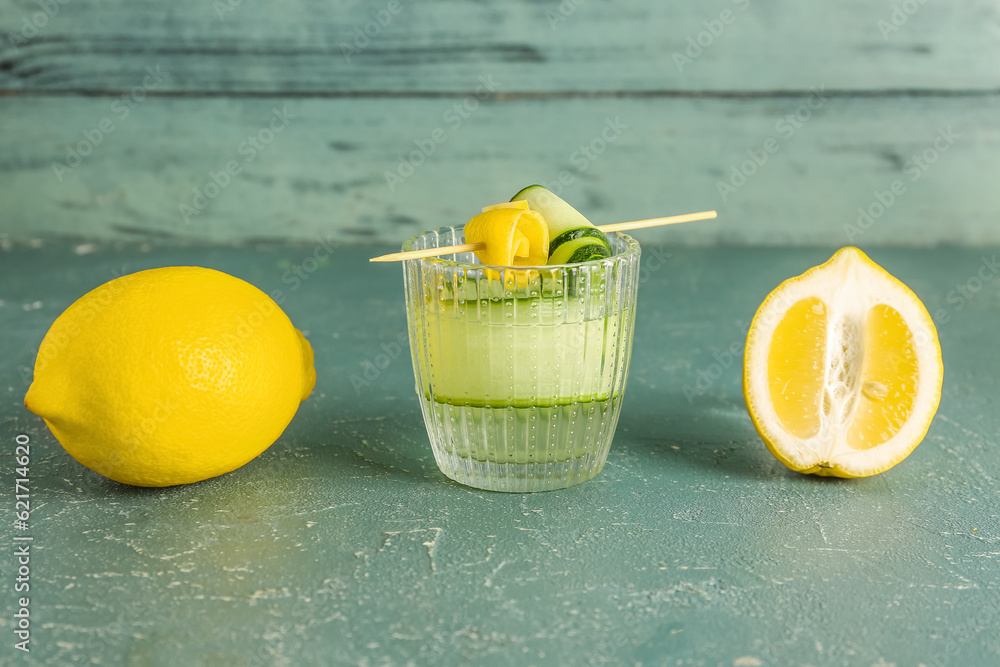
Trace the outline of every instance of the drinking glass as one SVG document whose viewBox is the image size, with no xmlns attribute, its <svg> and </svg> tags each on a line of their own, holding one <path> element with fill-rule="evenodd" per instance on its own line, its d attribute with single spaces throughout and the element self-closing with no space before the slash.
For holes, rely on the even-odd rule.
<svg viewBox="0 0 1000 667">
<path fill-rule="evenodd" d="M 471 252 L 403 262 L 408 329 L 418 397 L 436 463 L 446 476 L 466 486 L 497 491 L 530 492 L 563 488 L 588 480 L 603 469 L 620 413 L 632 346 L 640 253 L 639 244 L 626 234 L 608 234 L 613 257 L 570 265 L 501 267 L 478 264 Z M 411 237 L 402 250 L 416 250 L 464 243 L 462 227 L 446 227 Z"/>
</svg>

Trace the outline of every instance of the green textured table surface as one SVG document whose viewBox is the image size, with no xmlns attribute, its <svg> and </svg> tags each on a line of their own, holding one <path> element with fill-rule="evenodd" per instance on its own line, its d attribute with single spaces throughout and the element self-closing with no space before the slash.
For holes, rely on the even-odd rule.
<svg viewBox="0 0 1000 667">
<path fill-rule="evenodd" d="M 924 443 L 903 463 L 878 477 L 851 481 L 807 477 L 788 471 L 767 452 L 750 423 L 741 398 L 739 357 L 747 322 L 765 295 L 780 281 L 828 258 L 833 249 L 676 249 L 645 246 L 631 373 L 621 420 L 606 468 L 595 480 L 567 490 L 525 496 L 480 492 L 449 482 L 435 468 L 419 412 L 408 352 L 396 345 L 406 330 L 400 268 L 366 263 L 386 246 L 335 249 L 331 260 L 293 280 L 295 267 L 311 267 L 312 245 L 178 248 L 45 245 L 0 251 L 0 324 L 4 330 L 0 414 L 5 508 L 13 508 L 14 444 L 18 433 L 31 438 L 31 521 L 30 584 L 31 654 L 14 651 L 15 564 L 13 521 L 2 521 L 0 660 L 3 664 L 210 665 L 440 664 L 445 665 L 611 664 L 675 665 L 994 665 L 1000 662 L 1000 454 L 997 450 L 1000 284 L 984 264 L 994 249 L 874 250 L 871 256 L 920 294 L 938 323 L 947 367 L 942 407 Z M 208 265 L 283 294 L 282 306 L 315 347 L 319 384 L 285 433 L 265 454 L 236 472 L 195 485 L 155 490 L 118 486 L 77 465 L 21 403 L 37 345 L 54 318 L 80 294 L 120 272 L 176 264 Z"/>
</svg>

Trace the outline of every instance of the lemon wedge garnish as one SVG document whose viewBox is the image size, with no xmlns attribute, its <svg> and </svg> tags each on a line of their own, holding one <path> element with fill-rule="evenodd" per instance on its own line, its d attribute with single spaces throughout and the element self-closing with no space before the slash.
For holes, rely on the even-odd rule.
<svg viewBox="0 0 1000 667">
<path fill-rule="evenodd" d="M 744 395 L 751 418 L 770 451 L 789 468 L 804 473 L 844 477 L 862 477 L 881 473 L 904 459 L 925 437 L 939 404 L 943 379 L 941 348 L 933 321 L 916 294 L 857 249 L 851 247 L 840 250 L 827 262 L 783 283 L 768 296 L 755 316 L 748 335 L 744 363 Z"/>
<path fill-rule="evenodd" d="M 547 264 L 549 237 L 548 228 L 543 217 L 538 212 L 527 209 L 527 202 L 508 202 L 483 208 L 482 213 L 471 219 L 464 227 L 466 243 L 485 243 L 486 249 L 476 251 L 476 255 L 483 264 L 499 266 L 526 266 Z"/>
</svg>

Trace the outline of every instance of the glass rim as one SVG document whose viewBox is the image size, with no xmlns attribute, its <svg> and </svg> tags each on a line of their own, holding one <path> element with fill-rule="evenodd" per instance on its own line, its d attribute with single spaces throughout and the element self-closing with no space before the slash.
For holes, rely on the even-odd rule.
<svg viewBox="0 0 1000 667">
<path fill-rule="evenodd" d="M 627 247 L 624 251 L 605 258 L 573 263 L 530 265 L 495 265 L 446 259 L 442 256 L 410 259 L 404 260 L 404 264 L 411 262 L 427 263 L 429 265 L 456 267 L 468 270 L 484 270 L 488 269 L 502 271 L 512 270 L 519 271 L 536 271 L 558 269 L 570 269 L 594 266 L 611 262 L 619 262 L 636 257 L 640 254 L 641 248 L 639 242 L 632 237 L 619 231 L 606 234 L 626 241 Z M 434 232 L 447 231 L 453 233 L 462 233 L 460 227 L 454 226 L 447 226 L 422 232 L 411 237 L 402 244 L 401 251 L 408 251 L 415 250 L 414 245 L 417 239 Z"/>
</svg>

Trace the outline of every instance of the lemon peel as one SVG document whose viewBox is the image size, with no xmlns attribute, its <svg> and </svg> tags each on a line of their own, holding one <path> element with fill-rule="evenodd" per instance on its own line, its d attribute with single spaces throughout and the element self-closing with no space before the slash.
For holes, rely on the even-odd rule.
<svg viewBox="0 0 1000 667">
<path fill-rule="evenodd" d="M 482 213 L 474 217 L 465 225 L 464 234 L 467 243 L 485 243 L 485 249 L 475 251 L 476 255 L 483 264 L 498 266 L 521 266 L 544 265 L 548 257 L 549 235 L 547 226 L 542 215 L 527 208 L 527 203 L 506 202 L 493 206 L 485 207 Z"/>
<path fill-rule="evenodd" d="M 25 397 L 25 407 L 41 417 L 67 452 L 83 465 L 113 480 L 139 486 L 165 486 L 194 482 L 232 471 L 256 457 L 278 438 L 315 385 L 312 347 L 268 294 L 235 277 L 202 267 L 169 267 L 130 274 L 101 285 L 81 297 L 56 319 L 40 345 L 32 383 Z"/>
</svg>

